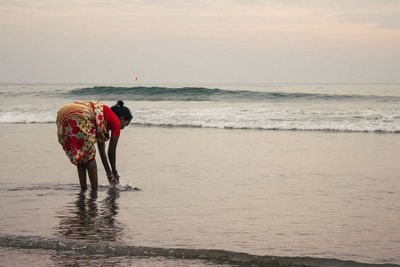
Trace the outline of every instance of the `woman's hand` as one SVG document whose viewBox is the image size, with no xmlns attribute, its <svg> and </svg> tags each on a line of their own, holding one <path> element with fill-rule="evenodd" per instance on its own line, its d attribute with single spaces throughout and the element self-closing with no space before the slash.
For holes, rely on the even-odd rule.
<svg viewBox="0 0 400 267">
<path fill-rule="evenodd" d="M 114 186 L 119 184 L 119 177 L 118 175 L 118 179 L 115 177 L 113 173 L 109 173 L 108 175 L 107 173 L 108 182 L 109 180 L 110 185 Z"/>
<path fill-rule="evenodd" d="M 113 172 L 112 170 L 112 173 L 118 182 L 119 183 L 120 176 L 119 175 L 117 171 L 118 170 L 114 170 Z"/>
</svg>

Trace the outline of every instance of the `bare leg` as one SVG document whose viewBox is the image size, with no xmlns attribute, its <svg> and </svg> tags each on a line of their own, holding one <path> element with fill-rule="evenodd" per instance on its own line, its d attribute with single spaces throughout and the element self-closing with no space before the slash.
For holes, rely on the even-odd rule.
<svg viewBox="0 0 400 267">
<path fill-rule="evenodd" d="M 90 161 L 89 161 L 86 166 L 88 171 L 90 181 L 92 190 L 97 190 L 98 186 L 98 180 L 97 167 L 96 160 L 94 159 Z"/>
<path fill-rule="evenodd" d="M 86 165 L 81 164 L 77 163 L 77 167 L 78 173 L 81 189 L 82 190 L 87 190 L 86 173 Z"/>
</svg>

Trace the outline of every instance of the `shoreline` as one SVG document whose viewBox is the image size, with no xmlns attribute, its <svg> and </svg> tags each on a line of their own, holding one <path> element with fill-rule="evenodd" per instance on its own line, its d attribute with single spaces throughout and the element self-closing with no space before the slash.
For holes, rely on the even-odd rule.
<svg viewBox="0 0 400 267">
<path fill-rule="evenodd" d="M 157 124 L 135 123 L 133 121 L 128 127 L 158 128 L 173 128 L 204 129 L 227 130 L 254 131 L 279 132 L 297 132 L 324 133 L 328 133 L 361 134 L 391 135 L 396 135 L 400 134 L 400 131 L 393 131 L 391 132 L 379 130 L 375 131 L 362 131 L 348 130 L 326 129 L 291 129 L 271 128 L 253 127 L 255 128 L 243 127 L 215 127 L 209 126 L 183 125 L 163 124 L 155 125 Z M 0 125 L 44 125 L 55 124 L 55 120 L 50 122 L 4 122 L 0 123 Z"/>
<path fill-rule="evenodd" d="M 32 235 L 52 238 L 68 229 L 76 229 L 73 235 L 87 240 L 108 237 L 124 242 L 128 246 L 142 246 L 158 248 L 205 248 L 244 252 L 250 255 L 280 255 L 295 256 L 309 255 L 320 258 L 342 258 L 362 262 L 379 262 L 384 259 L 400 262 L 397 253 L 398 219 L 398 199 L 399 193 L 397 179 L 400 169 L 397 156 L 400 145 L 399 135 L 333 133 L 288 131 L 237 131 L 202 128 L 134 126 L 123 130 L 119 142 L 117 164 L 123 182 L 143 191 L 120 191 L 120 196 L 109 195 L 106 186 L 102 187 L 97 198 L 92 198 L 88 193 L 82 198 L 79 193 L 79 183 L 75 166 L 71 164 L 57 141 L 56 128 L 54 124 L 9 124 L 0 128 L 2 153 L 0 163 L 3 174 L 0 214 L 4 217 L 0 225 L 3 234 Z M 108 183 L 98 157 L 99 185 Z"/>
<path fill-rule="evenodd" d="M 371 263 L 359 262 L 351 260 L 344 260 L 333 258 L 295 257 L 276 256 L 266 255 L 261 256 L 248 253 L 214 249 L 168 248 L 124 245 L 120 243 L 108 242 L 94 243 L 78 240 L 56 239 L 31 236 L 0 236 L 0 247 L 5 248 L 14 248 L 26 250 L 39 249 L 60 253 L 73 252 L 77 254 L 89 256 L 92 255 L 100 255 L 110 257 L 138 257 L 153 258 L 162 257 L 166 259 L 193 260 L 203 260 L 220 264 L 232 264 L 236 266 L 302 266 L 309 267 L 313 266 L 324 267 L 340 266 L 341 267 L 398 267 L 400 265 L 391 263 Z"/>
</svg>

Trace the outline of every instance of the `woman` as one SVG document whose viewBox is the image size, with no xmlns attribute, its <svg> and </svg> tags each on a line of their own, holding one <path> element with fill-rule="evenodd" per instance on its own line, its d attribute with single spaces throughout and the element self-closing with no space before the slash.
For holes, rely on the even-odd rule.
<svg viewBox="0 0 400 267">
<path fill-rule="evenodd" d="M 98 186 L 97 167 L 95 158 L 96 152 L 95 143 L 97 143 L 101 159 L 107 175 L 110 185 L 117 185 L 119 182 L 119 176 L 116 167 L 116 149 L 120 133 L 120 129 L 122 129 L 129 124 L 132 118 L 130 110 L 124 106 L 123 101 L 119 100 L 117 104 L 110 108 L 99 101 L 95 102 L 76 102 L 65 106 L 60 109 L 57 115 L 57 122 L 58 140 L 72 163 L 77 165 L 78 174 L 81 188 L 83 190 L 87 190 L 86 171 L 88 172 L 92 190 L 97 190 Z M 105 142 L 110 139 L 107 155 L 105 149 Z M 109 137 L 109 131 L 111 131 L 111 140 Z"/>
</svg>

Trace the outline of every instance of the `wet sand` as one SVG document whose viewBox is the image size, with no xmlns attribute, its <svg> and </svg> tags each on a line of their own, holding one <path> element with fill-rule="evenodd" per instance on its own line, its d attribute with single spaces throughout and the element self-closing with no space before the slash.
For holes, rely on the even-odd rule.
<svg viewBox="0 0 400 267">
<path fill-rule="evenodd" d="M 141 191 L 123 191 L 112 197 L 104 186 L 94 198 L 88 191 L 83 200 L 79 193 L 79 184 L 75 167 L 71 165 L 57 141 L 55 124 L 3 124 L 0 129 L 2 153 L 0 157 L 2 195 L 0 213 L 3 219 L 0 223 L 1 235 L 35 236 L 73 240 L 120 242 L 129 246 L 144 246 L 153 248 L 212 249 L 246 253 L 263 256 L 330 258 L 370 263 L 399 263 L 400 235 L 400 190 L 398 180 L 400 172 L 400 135 L 326 132 L 254 131 L 189 128 L 129 127 L 122 132 L 117 155 L 118 168 L 123 183 L 141 188 Z M 96 221 L 105 222 L 109 230 L 88 232 L 81 225 L 82 206 L 90 227 L 96 227 Z M 100 184 L 106 185 L 106 177 L 98 160 Z"/>
</svg>

